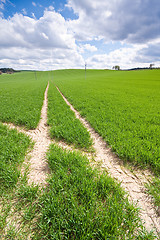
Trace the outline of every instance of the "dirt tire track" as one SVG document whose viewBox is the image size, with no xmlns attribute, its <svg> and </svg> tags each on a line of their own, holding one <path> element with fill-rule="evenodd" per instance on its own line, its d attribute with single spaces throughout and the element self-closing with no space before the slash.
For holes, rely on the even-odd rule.
<svg viewBox="0 0 160 240">
<path fill-rule="evenodd" d="M 149 180 L 150 176 L 149 173 L 140 171 L 136 174 L 134 171 L 134 175 L 120 163 L 120 159 L 117 158 L 115 154 L 111 152 L 111 149 L 107 148 L 106 142 L 95 131 L 85 119 L 81 117 L 78 111 L 73 108 L 73 107 L 61 92 L 57 86 L 57 90 L 58 90 L 62 96 L 65 102 L 69 105 L 71 109 L 75 114 L 76 116 L 88 130 L 93 140 L 94 147 L 96 152 L 94 159 L 98 162 L 102 162 L 102 168 L 107 170 L 110 176 L 121 182 L 121 185 L 129 195 L 129 200 L 135 204 L 140 208 L 140 216 L 145 227 L 149 231 L 154 230 L 155 234 L 160 237 L 160 218 L 157 214 L 151 197 L 146 193 L 147 189 L 143 185 L 148 182 L 147 177 Z"/>
<path fill-rule="evenodd" d="M 41 111 L 41 118 L 38 125 L 36 129 L 32 130 L 28 130 L 28 131 L 11 123 L 4 123 L 4 125 L 8 126 L 11 128 L 17 129 L 18 132 L 21 132 L 25 134 L 31 138 L 35 143 L 33 149 L 27 156 L 24 162 L 24 166 L 27 160 L 27 164 L 28 162 L 28 156 L 29 158 L 29 165 L 28 183 L 38 185 L 45 186 L 46 184 L 47 175 L 49 174 L 49 169 L 48 165 L 46 161 L 46 153 L 51 143 L 49 136 L 47 122 L 47 108 L 48 104 L 47 95 L 49 86 L 49 82 L 45 91 L 43 105 Z M 24 169 L 23 164 L 22 166 L 21 173 L 23 174 L 25 170 Z"/>
<path fill-rule="evenodd" d="M 41 187 L 45 187 L 47 183 L 46 180 L 50 171 L 49 172 L 49 167 L 46 160 L 46 153 L 51 142 L 50 138 L 49 138 L 47 122 L 47 105 L 48 107 L 47 95 L 49 86 L 49 82 L 45 91 L 43 105 L 41 111 L 41 118 L 38 125 L 36 129 L 28 131 L 21 127 L 15 125 L 11 123 L 2 123 L 7 126 L 11 129 L 15 129 L 19 132 L 23 133 L 30 137 L 35 143 L 33 149 L 26 155 L 24 163 L 22 165 L 21 172 L 22 176 L 26 170 L 26 165 L 30 164 L 29 165 L 29 174 L 27 175 L 28 179 L 28 183 L 30 186 L 33 182 L 34 185 L 38 185 Z M 17 212 L 15 212 L 14 205 L 14 201 L 10 211 L 10 212 L 6 220 L 7 224 L 2 235 L 2 239 L 6 239 L 6 235 L 9 228 L 13 225 L 17 233 L 18 233 L 21 228 L 22 218 L 21 213 Z M 26 239 L 30 239 L 29 235 Z"/>
<path fill-rule="evenodd" d="M 26 132 L 28 136 L 32 137 L 31 138 L 35 143 L 33 150 L 33 151 L 30 152 L 31 159 L 30 157 L 30 169 L 28 177 L 28 182 L 29 184 L 33 183 L 37 185 L 45 185 L 47 176 L 49 173 L 49 169 L 48 165 L 46 161 L 46 153 L 51 143 L 48 132 L 47 119 L 47 108 L 48 104 L 47 95 L 49 86 L 49 82 L 45 91 L 43 104 L 41 112 L 41 118 L 39 123 L 36 129 L 34 130 L 30 130 Z"/>
<path fill-rule="evenodd" d="M 89 131 L 92 139 L 93 139 L 94 147 L 96 151 L 94 158 L 97 162 L 102 162 L 101 169 L 107 169 L 111 177 L 113 177 L 118 180 L 129 195 L 129 199 L 136 204 L 140 209 L 140 216 L 144 223 L 144 225 L 148 231 L 155 229 L 157 235 L 159 235 L 160 223 L 160 217 L 157 216 L 154 206 L 152 202 L 152 198 L 146 193 L 146 189 L 143 184 L 149 181 L 146 179 L 151 177 L 147 171 L 142 173 L 141 171 L 135 174 L 131 173 L 128 169 L 126 169 L 120 164 L 120 160 L 111 151 L 101 137 L 95 131 L 86 120 L 81 117 L 78 111 L 77 112 L 64 96 L 57 87 L 58 90 L 67 104 L 68 104 L 76 116 Z M 49 172 L 49 168 L 45 158 L 46 154 L 48 148 L 51 143 L 55 143 L 59 145 L 60 147 L 69 149 L 70 150 L 73 148 L 62 142 L 57 143 L 57 142 L 49 138 L 47 122 L 47 94 L 49 86 L 49 82 L 45 91 L 45 92 L 44 100 L 41 112 L 41 119 L 36 129 L 27 131 L 21 127 L 17 127 L 12 124 L 4 124 L 12 128 L 16 128 L 20 132 L 27 134 L 35 143 L 33 150 L 30 153 L 30 172 L 28 176 L 28 182 L 29 184 L 33 183 L 37 185 L 46 186 L 46 179 Z M 22 174 L 24 170 L 22 166 Z M 91 155 L 90 159 L 93 157 Z"/>
</svg>

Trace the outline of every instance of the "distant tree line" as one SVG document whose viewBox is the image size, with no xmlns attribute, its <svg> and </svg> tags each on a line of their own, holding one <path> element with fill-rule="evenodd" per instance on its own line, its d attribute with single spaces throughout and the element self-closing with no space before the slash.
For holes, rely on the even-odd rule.
<svg viewBox="0 0 160 240">
<path fill-rule="evenodd" d="M 15 72 L 19 72 L 17 71 L 12 68 L 0 68 L 0 73 L 3 74 L 1 73 L 6 73 L 10 74 Z"/>
<path fill-rule="evenodd" d="M 155 68 L 151 67 L 153 68 L 149 67 L 145 67 L 143 68 L 134 68 L 125 70 L 123 71 L 127 71 L 140 70 L 149 70 L 156 69 L 160 69 L 160 67 L 155 67 L 157 68 L 153 67 Z"/>
<path fill-rule="evenodd" d="M 136 67 L 138 68 L 127 69 L 127 71 L 136 70 L 141 70 L 152 69 L 150 70 L 155 69 L 159 69 L 159 67 L 154 67 L 155 63 L 154 65 L 153 63 L 148 66 L 150 67 L 141 67 L 143 68 Z M 121 70 L 119 65 L 116 65 L 111 68 L 114 70 Z"/>
</svg>

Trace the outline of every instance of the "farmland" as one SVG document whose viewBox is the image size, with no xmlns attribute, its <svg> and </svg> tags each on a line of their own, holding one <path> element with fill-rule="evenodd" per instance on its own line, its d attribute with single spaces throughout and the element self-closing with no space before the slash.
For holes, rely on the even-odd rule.
<svg viewBox="0 0 160 240">
<path fill-rule="evenodd" d="M 19 174 L 20 176 L 20 172 L 18 168 L 22 163 L 27 150 L 30 144 L 30 141 L 28 137 L 21 133 L 19 133 L 15 130 L 10 130 L 5 126 L 3 126 L 0 122 L 0 186 L 1 184 L 0 192 L 0 196 L 6 192 L 11 191 L 14 187 L 18 180 Z"/>
<path fill-rule="evenodd" d="M 26 154 L 28 149 L 31 144 L 31 142 L 29 138 L 25 135 L 21 133 L 19 133 L 14 129 L 10 130 L 5 126 L 3 126 L 0 122 L 0 204 L 1 202 L 0 209 L 0 235 L 3 228 L 5 227 L 6 223 L 6 219 L 10 210 L 12 206 L 10 200 L 11 202 L 11 196 L 15 190 L 17 182 L 18 182 L 20 175 L 20 170 Z"/>
<path fill-rule="evenodd" d="M 11 75 L 7 75 L 3 74 L 0 78 L 0 121 L 5 122 L 11 122 L 17 125 L 24 125 L 26 128 L 31 129 L 36 128 L 37 125 L 40 119 L 40 115 L 43 102 L 45 87 L 46 89 L 48 79 L 46 74 L 41 72 L 37 73 L 36 77 L 34 72 L 21 72 Z"/>
<path fill-rule="evenodd" d="M 44 72 L 23 72 L 12 75 L 0 75 L 0 109 L 0 122 L 12 122 L 16 125 L 23 126 L 27 129 L 35 129 L 35 135 L 41 134 L 36 127 L 41 117 L 41 109 L 48 80 L 50 84 L 48 94 L 48 121 L 49 129 L 51 138 L 57 140 L 50 147 L 47 153 L 47 159 L 50 170 L 46 187 L 42 189 L 33 185 L 28 185 L 27 178 L 27 172 L 19 178 L 21 166 L 27 151 L 31 145 L 31 140 L 25 135 L 0 124 L 0 143 L 1 177 L 1 192 L 6 192 L 1 200 L 1 215 L 0 229 L 7 239 L 25 239 L 29 236 L 33 239 L 105 239 L 109 238 L 124 239 L 154 239 L 152 233 L 147 233 L 144 228 L 138 215 L 138 210 L 129 202 L 121 185 L 109 176 L 107 171 L 91 167 L 86 156 L 82 155 L 80 149 L 90 150 L 92 143 L 88 132 L 66 104 L 54 84 L 56 84 L 67 98 L 90 123 L 120 157 L 126 160 L 130 160 L 134 165 L 150 167 L 158 174 L 159 170 L 158 152 L 159 148 L 159 127 L 158 123 L 159 115 L 158 109 L 159 71 L 141 72 L 131 72 L 102 71 L 88 70 L 86 79 L 82 70 L 62 70 L 64 71 Z M 69 144 L 74 145 L 74 149 L 68 151 L 58 146 L 58 140 L 62 140 Z M 14 215 L 18 216 L 19 229 L 14 225 L 6 223 L 8 218 L 13 219 L 13 223 L 17 223 Z M 158 189 L 159 181 L 155 179 Z M 151 194 L 156 190 L 150 188 Z M 152 102 L 154 108 L 150 110 Z M 151 156 L 154 150 L 154 157 Z M 150 79 L 152 75 L 152 85 Z M 151 125 L 151 128 L 146 127 Z"/>
<path fill-rule="evenodd" d="M 96 130 L 118 155 L 118 156 L 126 161 L 130 161 L 134 166 L 147 167 L 151 168 L 156 173 L 160 173 L 160 111 L 159 113 L 160 105 L 160 70 L 131 71 L 132 72 L 118 71 L 94 70 L 88 70 L 86 80 L 84 70 L 65 70 L 63 71 L 55 71 L 54 77 L 54 81 L 61 91 L 80 113 L 84 117 L 89 121 L 92 127 Z"/>
<path fill-rule="evenodd" d="M 86 129 L 80 122 L 77 118 L 76 120 L 74 113 L 70 110 L 69 106 L 65 103 L 62 97 L 53 84 L 51 82 L 48 94 L 48 122 L 51 127 L 50 132 L 50 134 L 52 138 L 56 138 L 59 140 L 64 140 L 69 143 L 71 144 L 75 144 L 75 146 L 88 149 L 92 144 L 89 134 Z"/>
<path fill-rule="evenodd" d="M 36 235 L 36 239 L 80 239 L 84 240 L 88 239 L 106 239 L 110 238 L 117 239 L 130 239 L 153 239 L 152 235 L 145 233 L 137 215 L 137 211 L 133 206 L 129 204 L 128 200 L 124 197 L 124 193 L 119 184 L 115 183 L 115 181 L 105 173 L 100 174 L 98 170 L 93 170 L 89 165 L 88 159 L 80 154 L 75 152 L 65 151 L 55 145 L 51 145 L 48 155 L 48 161 L 50 166 L 51 172 L 48 189 L 40 199 L 39 204 L 41 207 L 42 214 L 38 224 L 39 229 Z"/>
</svg>

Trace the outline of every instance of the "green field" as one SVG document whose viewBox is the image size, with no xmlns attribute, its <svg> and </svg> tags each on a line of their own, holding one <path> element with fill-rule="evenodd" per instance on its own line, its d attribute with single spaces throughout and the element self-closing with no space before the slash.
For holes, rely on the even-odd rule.
<svg viewBox="0 0 160 240">
<path fill-rule="evenodd" d="M 160 70 L 126 71 L 89 70 L 88 69 L 86 80 L 84 70 L 63 70 L 63 71 L 54 71 L 54 83 L 59 87 L 61 91 L 80 113 L 84 117 L 89 121 L 91 125 L 103 138 L 112 148 L 112 150 L 116 152 L 119 157 L 127 161 L 129 160 L 133 165 L 138 166 L 149 167 L 156 173 L 160 173 L 160 101 Z"/>
<path fill-rule="evenodd" d="M 21 165 L 24 159 L 24 157 L 28 148 L 30 144 L 30 141 L 28 137 L 21 133 L 19 133 L 15 130 L 10 130 L 5 126 L 3 126 L 0 122 L 0 196 L 6 192 L 11 191 L 14 187 L 18 180 L 18 178 L 20 174 L 20 169 L 18 169 Z"/>
<path fill-rule="evenodd" d="M 72 112 L 54 86 L 55 83 L 74 106 L 90 123 L 93 127 L 122 159 L 131 161 L 134 166 L 149 167 L 158 175 L 160 171 L 160 117 L 159 106 L 160 70 L 129 72 L 123 71 L 87 70 L 86 80 L 84 70 L 60 70 L 62 71 L 42 72 L 23 72 L 10 75 L 4 74 L 0 76 L 0 122 L 12 122 L 16 125 L 24 126 L 28 129 L 35 129 L 39 121 L 44 97 L 44 92 L 49 80 L 50 84 L 48 95 L 48 121 L 51 139 L 62 140 L 79 148 L 90 149 L 92 143 L 89 134 Z M 138 216 L 138 211 L 129 203 L 121 186 L 106 173 L 90 167 L 88 159 L 80 154 L 80 150 L 73 152 L 64 151 L 55 144 L 50 146 L 47 156 L 51 172 L 46 189 L 40 189 L 34 186 L 27 186 L 27 174 L 19 179 L 21 166 L 31 142 L 27 136 L 14 130 L 10 130 L 0 123 L 0 182 L 1 186 L 0 213 L 0 233 L 6 234 L 4 239 L 25 239 L 29 236 L 33 239 L 104 239 L 139 239 L 148 240 L 154 239 L 152 234 L 146 232 Z M 17 212 L 20 216 L 19 225 L 21 226 L 19 230 L 8 224 L 6 220 L 12 213 L 14 222 Z M 156 201 L 159 205 L 159 179 L 156 178 L 154 187 L 149 187 L 151 194 L 155 196 Z M 8 225 L 8 232 L 4 231 Z"/>
<path fill-rule="evenodd" d="M 51 145 L 48 155 L 48 160 L 51 171 L 51 173 L 47 190 L 42 196 L 39 201 L 39 205 L 42 213 L 38 222 L 38 226 L 37 233 L 34 235 L 35 239 L 75 239 L 79 240 L 114 239 L 144 239 L 148 240 L 154 238 L 151 234 L 147 234 L 144 230 L 139 218 L 137 214 L 137 210 L 132 206 L 124 196 L 124 193 L 119 184 L 118 184 L 104 172 L 103 174 L 98 171 L 92 169 L 87 158 L 78 153 L 74 152 L 65 151 L 55 145 Z"/>
<path fill-rule="evenodd" d="M 43 102 L 45 89 L 46 89 L 48 79 L 48 75 L 42 72 L 38 72 L 36 78 L 34 72 L 21 72 L 15 74 L 7 75 L 9 74 L 4 74 L 0 76 L 0 121 L 5 122 L 11 122 L 17 125 L 25 125 L 27 129 L 36 128 L 36 127 L 40 119 L 41 110 Z"/>
<path fill-rule="evenodd" d="M 64 140 L 70 144 L 75 144 L 76 147 L 84 148 L 88 149 L 92 144 L 89 133 L 86 129 L 81 123 L 78 119 L 76 119 L 75 115 L 70 109 L 70 108 L 65 102 L 60 94 L 57 90 L 55 86 L 51 83 L 49 88 L 48 95 L 48 123 L 51 127 L 50 132 L 50 136 L 59 140 Z"/>
<path fill-rule="evenodd" d="M 138 211 L 129 203 L 127 198 L 124 196 L 124 192 L 119 185 L 110 177 L 105 172 L 101 173 L 96 169 L 92 169 L 87 158 L 76 152 L 71 152 L 63 150 L 55 144 L 50 146 L 48 153 L 48 160 L 51 171 L 46 189 L 41 190 L 34 186 L 29 186 L 23 176 L 15 187 L 14 192 L 2 199 L 1 203 L 3 207 L 0 212 L 0 232 L 5 239 L 28 239 L 28 235 L 32 239 L 36 240 L 44 239 L 48 240 L 53 239 L 57 240 L 62 239 L 77 239 L 88 240 L 99 239 L 103 240 L 108 239 L 129 239 L 150 240 L 155 239 L 152 233 L 147 233 L 144 228 L 138 216 Z M 13 222 L 7 224 L 7 231 L 3 231 L 6 225 L 6 220 L 8 216 L 13 219 Z M 17 229 L 14 224 L 17 214 L 19 215 L 18 222 L 21 228 Z"/>
</svg>

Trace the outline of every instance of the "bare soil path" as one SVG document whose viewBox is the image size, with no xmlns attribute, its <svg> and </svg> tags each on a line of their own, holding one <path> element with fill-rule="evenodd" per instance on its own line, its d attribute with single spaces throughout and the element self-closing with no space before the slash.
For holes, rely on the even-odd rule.
<svg viewBox="0 0 160 240">
<path fill-rule="evenodd" d="M 67 104 L 69 105 L 71 109 L 75 114 L 76 116 L 88 130 L 93 140 L 94 147 L 96 152 L 94 158 L 98 162 L 102 162 L 101 168 L 106 169 L 110 176 L 121 182 L 121 185 L 125 190 L 128 194 L 130 201 L 137 205 L 140 209 L 140 216 L 147 230 L 149 231 L 154 229 L 155 233 L 160 236 L 160 216 L 157 215 L 152 199 L 147 193 L 146 194 L 147 190 L 143 184 L 147 183 L 150 178 L 150 173 L 146 171 L 141 171 L 132 173 L 122 165 L 120 159 L 113 153 L 111 151 L 107 146 L 103 139 L 95 131 L 85 119 L 81 117 L 78 111 L 73 108 L 73 107 L 64 96 L 57 87 L 58 90 Z"/>
<path fill-rule="evenodd" d="M 46 181 L 47 177 L 49 173 L 49 168 L 46 159 L 46 153 L 51 142 L 48 131 L 47 122 L 47 106 L 48 104 L 47 99 L 47 95 L 49 86 L 49 82 L 45 91 L 43 105 L 41 111 L 41 118 L 39 123 L 36 129 L 28 131 L 21 127 L 15 126 L 14 124 L 10 123 L 4 123 L 4 126 L 5 125 L 12 129 L 17 129 L 18 132 L 21 132 L 29 136 L 35 144 L 34 145 L 33 149 L 30 151 L 29 156 L 27 155 L 23 164 L 21 170 L 22 176 L 26 170 L 26 166 L 29 165 L 29 174 L 27 175 L 28 179 L 28 184 L 31 184 L 38 185 L 41 187 L 45 187 L 47 182 Z M 2 237 L 2 239 L 6 239 L 6 235 L 11 226 L 15 226 L 14 227 L 17 233 L 20 231 L 22 222 L 22 218 L 21 213 L 17 212 L 14 208 L 14 202 L 13 200 L 13 204 L 9 213 L 6 220 L 7 224 L 4 230 Z M 30 239 L 29 235 L 26 239 Z"/>
<path fill-rule="evenodd" d="M 41 112 L 41 119 L 36 129 L 34 130 L 29 130 L 27 133 L 35 143 L 33 151 L 30 154 L 31 158 L 30 159 L 30 171 L 28 177 L 28 184 L 33 183 L 37 185 L 42 185 L 46 184 L 46 179 L 49 172 L 49 168 L 47 163 L 46 160 L 46 153 L 50 144 L 51 144 L 51 141 L 49 137 L 47 123 L 47 95 L 49 86 L 49 82 L 45 92 L 44 100 Z"/>
<path fill-rule="evenodd" d="M 47 95 L 49 86 L 49 82 L 45 91 L 43 104 L 41 112 L 41 118 L 39 123 L 36 129 L 27 131 L 24 129 L 20 127 L 15 126 L 11 123 L 6 123 L 5 125 L 9 126 L 11 128 L 16 128 L 18 131 L 23 133 L 27 135 L 35 142 L 33 150 L 29 153 L 29 165 L 28 183 L 30 184 L 34 183 L 36 185 L 46 186 L 46 179 L 49 172 L 49 168 L 46 159 L 46 153 L 51 142 L 48 131 L 47 122 L 47 106 L 48 104 L 47 99 Z M 21 169 L 22 175 L 24 172 L 24 164 Z M 28 159 L 28 155 L 26 159 L 25 163 Z"/>
</svg>

